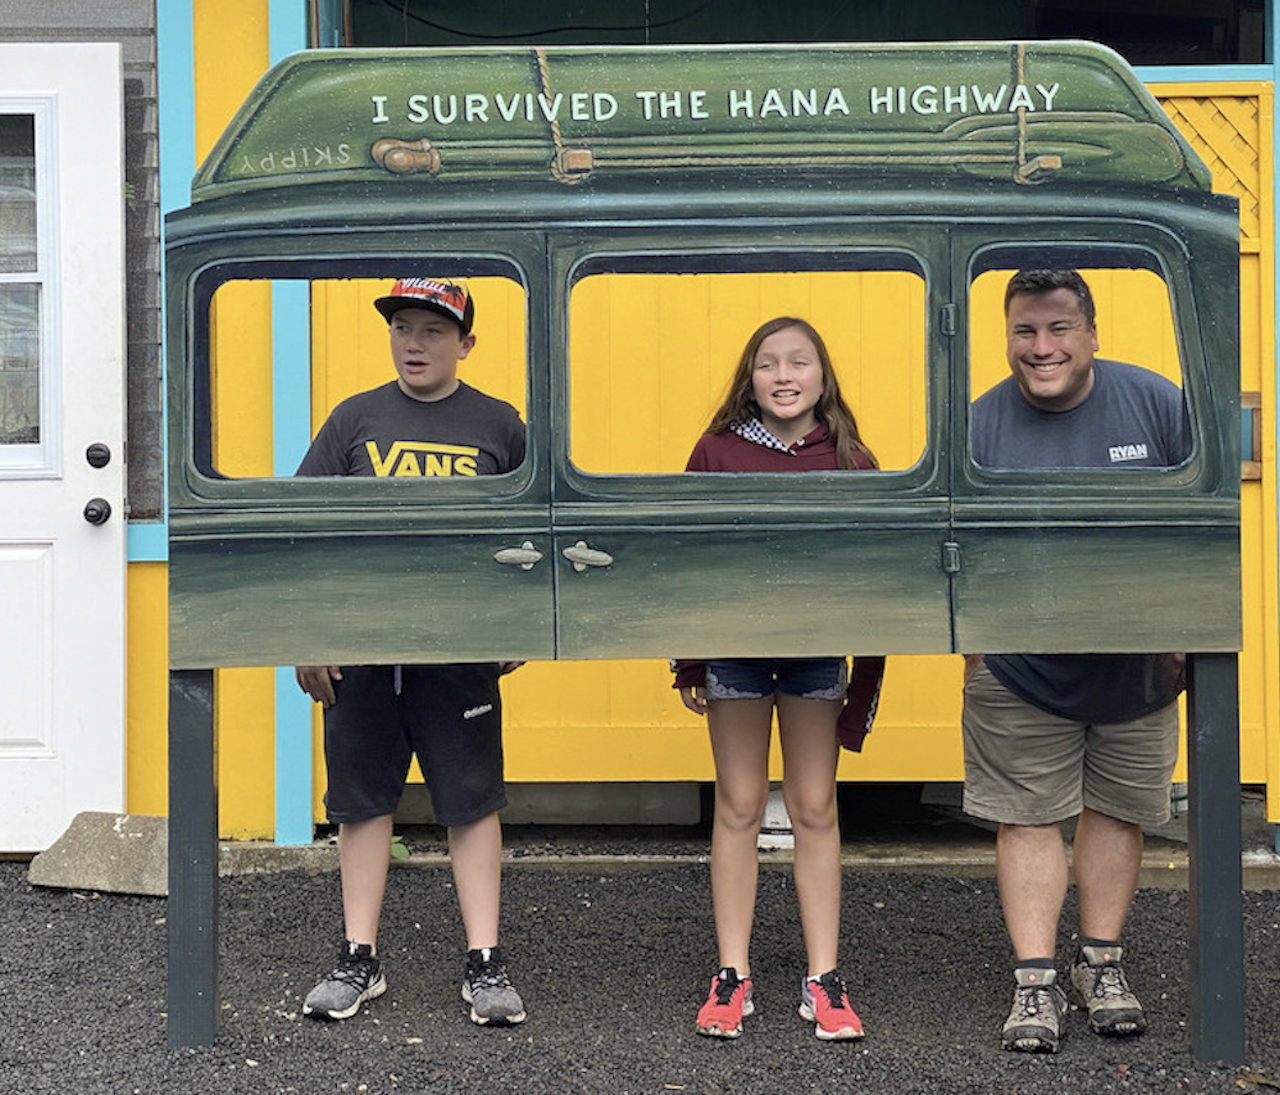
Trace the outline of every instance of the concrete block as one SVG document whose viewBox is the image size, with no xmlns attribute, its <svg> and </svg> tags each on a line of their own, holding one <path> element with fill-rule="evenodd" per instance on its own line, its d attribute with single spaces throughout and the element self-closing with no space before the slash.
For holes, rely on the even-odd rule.
<svg viewBox="0 0 1280 1095">
<path fill-rule="evenodd" d="M 781 789 L 775 787 L 770 790 L 762 823 L 757 839 L 757 846 L 759 850 L 773 851 L 794 849 L 795 845 L 791 822 L 783 797 Z"/>
<path fill-rule="evenodd" d="M 48 849 L 34 857 L 29 867 L 28 880 L 33 885 L 151 896 L 167 895 L 168 820 L 164 817 L 87 811 L 76 815 L 66 832 Z"/>
</svg>

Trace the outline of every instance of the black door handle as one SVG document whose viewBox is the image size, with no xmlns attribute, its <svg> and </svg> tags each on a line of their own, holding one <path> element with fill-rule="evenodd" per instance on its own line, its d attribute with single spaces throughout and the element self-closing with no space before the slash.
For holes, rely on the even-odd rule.
<svg viewBox="0 0 1280 1095">
<path fill-rule="evenodd" d="M 112 509 L 110 504 L 105 498 L 92 498 L 85 505 L 83 515 L 86 521 L 93 525 L 101 525 L 110 519 Z"/>
</svg>

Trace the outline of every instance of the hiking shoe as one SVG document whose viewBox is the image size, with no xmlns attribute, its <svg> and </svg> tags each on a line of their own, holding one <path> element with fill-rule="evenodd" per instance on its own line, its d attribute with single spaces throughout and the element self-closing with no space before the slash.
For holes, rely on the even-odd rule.
<svg viewBox="0 0 1280 1095">
<path fill-rule="evenodd" d="M 798 1010 L 801 1017 L 816 1024 L 815 1032 L 819 1040 L 845 1040 L 862 1038 L 864 1033 L 860 1019 L 851 1006 L 843 980 L 837 971 L 833 969 L 815 979 L 807 977 L 802 986 L 802 999 Z"/>
<path fill-rule="evenodd" d="M 307 994 L 302 1009 L 303 1015 L 319 1019 L 336 1020 L 347 1019 L 356 1013 L 362 1003 L 382 995 L 387 987 L 378 958 L 373 955 L 371 946 L 344 940 L 336 968 Z"/>
<path fill-rule="evenodd" d="M 1142 1006 L 1130 989 L 1120 964 L 1122 947 L 1081 946 L 1070 972 L 1072 1002 L 1087 1010 L 1089 1025 L 1097 1034 L 1113 1036 L 1143 1034 L 1147 1025 Z"/>
<path fill-rule="evenodd" d="M 1004 1049 L 1028 1052 L 1057 1052 L 1062 1034 L 1062 1024 L 1068 1010 L 1068 1002 L 1060 986 L 1056 984 L 1056 970 L 1015 969 L 1017 984 L 1010 1013 L 1002 1029 L 1002 1045 Z"/>
<path fill-rule="evenodd" d="M 742 1019 L 755 1011 L 752 996 L 752 981 L 750 977 L 740 978 L 734 968 L 728 967 L 721 970 L 712 980 L 707 1000 L 699 1010 L 696 1022 L 697 1032 L 704 1035 L 727 1038 L 738 1038 L 742 1033 Z"/>
<path fill-rule="evenodd" d="M 471 1005 L 470 1019 L 478 1025 L 514 1025 L 524 1021 L 526 1014 L 522 1000 L 510 980 L 498 947 L 475 949 L 468 952 L 466 969 L 461 989 L 462 999 Z"/>
</svg>

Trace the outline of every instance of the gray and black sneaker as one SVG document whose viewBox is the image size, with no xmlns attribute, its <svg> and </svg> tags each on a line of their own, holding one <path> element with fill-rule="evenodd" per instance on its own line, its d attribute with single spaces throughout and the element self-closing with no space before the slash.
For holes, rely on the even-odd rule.
<svg viewBox="0 0 1280 1095">
<path fill-rule="evenodd" d="M 1062 990 L 1056 983 L 1056 971 L 1051 969 L 1033 969 L 1019 968 L 1014 970 L 1017 984 L 1010 1013 L 1002 1029 L 1002 1047 L 1007 1050 L 1057 1053 L 1062 1035 L 1063 1022 L 1068 1010 L 1068 1002 Z"/>
<path fill-rule="evenodd" d="M 505 968 L 499 948 L 474 949 L 468 952 L 467 964 L 461 991 L 462 999 L 471 1005 L 470 1018 L 477 1025 L 514 1025 L 524 1021 L 526 1014 L 521 998 L 513 986 Z"/>
<path fill-rule="evenodd" d="M 1142 1006 L 1130 989 L 1120 963 L 1123 948 L 1085 945 L 1079 950 L 1070 972 L 1072 1002 L 1087 1010 L 1089 1025 L 1097 1034 L 1113 1036 L 1137 1035 L 1145 1032 L 1147 1024 Z"/>
<path fill-rule="evenodd" d="M 312 989 L 305 999 L 302 1010 L 303 1015 L 319 1019 L 336 1020 L 347 1019 L 356 1013 L 362 1003 L 382 995 L 387 987 L 378 959 L 369 945 L 344 941 L 337 964 L 333 971 Z"/>
</svg>

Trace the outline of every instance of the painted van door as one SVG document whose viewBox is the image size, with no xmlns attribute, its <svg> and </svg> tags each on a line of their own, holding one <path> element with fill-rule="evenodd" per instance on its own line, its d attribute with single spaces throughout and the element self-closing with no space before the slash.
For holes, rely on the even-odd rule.
<svg viewBox="0 0 1280 1095">
<path fill-rule="evenodd" d="M 876 247 L 860 225 L 799 227 L 771 216 L 730 231 L 587 235 L 553 256 L 553 282 L 567 307 L 552 322 L 553 355 L 567 347 L 567 368 L 553 371 L 553 384 L 564 385 L 553 401 L 552 454 L 558 657 L 570 659 L 778 656 L 948 652 L 951 647 L 950 587 L 942 551 L 949 527 L 948 462 L 935 425 L 945 420 L 945 334 L 933 319 L 946 295 L 937 234 L 904 221 L 884 233 L 896 247 Z M 833 374 L 882 470 L 688 474 L 681 469 L 731 383 L 744 348 L 764 322 L 780 316 L 802 317 L 826 348 L 823 378 Z M 770 241 L 778 253 L 743 249 L 742 238 Z M 896 325 L 881 322 L 886 313 L 903 317 Z"/>
<path fill-rule="evenodd" d="M 1096 308 L 1097 360 L 1124 360 L 1164 377 L 1181 387 L 1193 441 L 1190 456 L 1175 468 L 1128 465 L 1146 447 L 1117 445 L 1095 455 L 1096 464 L 1065 469 L 980 467 L 965 445 L 953 445 L 953 597 L 957 651 L 964 653 L 1004 652 L 1055 653 L 1182 651 L 1227 652 L 1238 650 L 1242 640 L 1239 502 L 1240 456 L 1237 227 L 1234 211 L 1212 205 L 1200 223 L 1184 227 L 1186 242 L 1137 223 L 1137 217 L 1082 225 L 1046 217 L 1033 229 L 1006 230 L 1002 248 L 989 247 L 990 231 L 957 231 L 955 284 L 971 286 L 961 297 L 961 328 L 973 335 L 968 363 L 972 392 L 978 396 L 1009 375 L 1001 300 L 1012 269 L 1031 266 L 1075 267 L 1089 286 Z M 971 416 L 959 367 L 951 413 L 954 436 L 964 436 Z M 1197 256 L 1195 264 L 1183 261 L 1184 246 Z"/>
<path fill-rule="evenodd" d="M 267 265 L 262 250 L 295 245 L 272 226 L 228 239 L 221 214 L 198 204 L 168 217 L 166 266 L 169 334 L 170 668 L 185 669 L 312 664 L 359 664 L 542 659 L 554 657 L 554 600 L 548 477 L 545 456 L 547 381 L 545 325 L 532 310 L 526 321 L 525 271 L 544 261 L 540 237 L 526 232 L 513 252 L 514 262 L 490 263 L 501 275 L 474 289 L 478 315 L 487 315 L 488 365 L 476 350 L 458 374 L 474 387 L 512 403 L 526 421 L 526 458 L 518 468 L 505 475 L 421 474 L 429 459 L 411 444 L 395 444 L 376 455 L 387 476 L 257 478 L 224 474 L 213 460 L 209 315 L 215 293 L 230 280 L 219 277 L 218 262 L 267 278 L 297 271 L 287 264 Z M 360 321 L 372 316 L 370 340 L 355 355 L 370 364 L 371 373 L 343 395 L 388 382 L 387 323 L 368 302 L 391 287 L 386 270 L 412 268 L 430 254 L 474 255 L 477 247 L 464 236 L 437 229 L 416 236 L 398 228 L 382 238 L 353 236 L 341 244 L 357 254 L 388 248 L 372 276 L 380 291 L 355 281 L 349 287 Z M 307 263 L 309 279 L 343 281 L 363 271 L 340 255 L 327 263 Z M 335 235 L 350 235 L 345 219 Z M 456 277 L 458 270 L 427 267 Z"/>
<path fill-rule="evenodd" d="M 37 851 L 47 847 L 82 809 L 120 811 L 125 805 L 124 731 L 125 581 L 122 91 L 119 51 L 115 44 L 25 45 L 0 45 L 0 499 L 0 605 L 4 606 L 0 668 L 0 851 Z"/>
<path fill-rule="evenodd" d="M 946 501 L 900 508 L 898 525 L 854 507 L 837 505 L 834 496 L 826 505 L 806 510 L 768 501 L 754 508 L 756 520 L 744 521 L 720 507 L 701 505 L 689 521 L 656 520 L 652 523 L 590 522 L 588 511 L 557 525 L 558 647 L 560 658 L 824 656 L 948 652 L 951 644 L 948 583 L 940 555 L 946 527 Z"/>
</svg>

